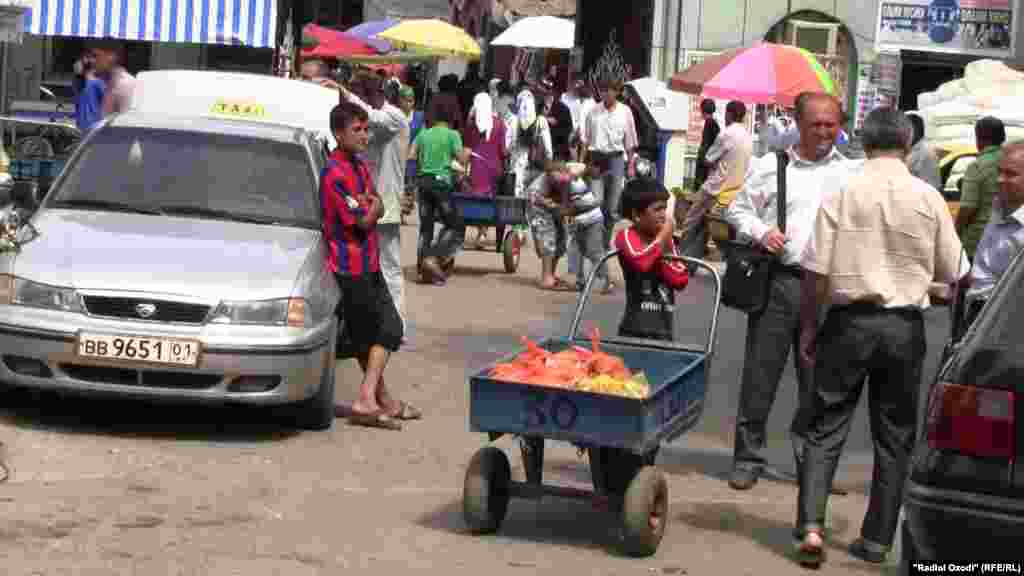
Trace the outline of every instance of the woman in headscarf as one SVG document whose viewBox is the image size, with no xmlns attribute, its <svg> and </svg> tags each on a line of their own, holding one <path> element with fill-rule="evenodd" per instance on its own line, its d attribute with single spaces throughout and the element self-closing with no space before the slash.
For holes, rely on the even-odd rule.
<svg viewBox="0 0 1024 576">
<path fill-rule="evenodd" d="M 509 152 L 509 171 L 514 180 L 514 192 L 516 197 L 529 199 L 531 193 L 531 185 L 534 189 L 542 185 L 546 166 L 553 158 L 551 135 L 546 119 L 538 113 L 537 104 L 532 93 L 524 87 L 516 97 L 515 106 L 516 116 L 511 126 L 508 137 L 510 143 Z M 516 226 L 520 244 L 525 245 L 528 229 L 524 226 Z M 535 246 L 543 261 L 543 252 L 551 252 L 542 246 Z M 560 282 L 555 280 L 547 283 L 556 285 Z M 547 289 L 553 286 L 544 285 Z"/>
<path fill-rule="evenodd" d="M 516 118 L 510 135 L 511 145 L 509 152 L 510 158 L 510 170 L 515 176 L 515 197 L 525 198 L 527 187 L 543 174 L 546 164 L 553 159 L 553 151 L 550 130 L 545 118 L 537 113 L 537 104 L 531 91 L 525 90 L 518 95 L 516 103 Z"/>
<path fill-rule="evenodd" d="M 493 197 L 498 193 L 497 187 L 500 177 L 504 172 L 506 153 L 506 131 L 504 123 L 494 111 L 492 98 L 485 92 L 480 92 L 475 96 L 464 135 L 464 146 L 471 150 L 470 169 L 470 176 L 467 193 L 474 196 Z M 480 248 L 486 236 L 485 228 L 477 228 L 476 248 Z"/>
</svg>

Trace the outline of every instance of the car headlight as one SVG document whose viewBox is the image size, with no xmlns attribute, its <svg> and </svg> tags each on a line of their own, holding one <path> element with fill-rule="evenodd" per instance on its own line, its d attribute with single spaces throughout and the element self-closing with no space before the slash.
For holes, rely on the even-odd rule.
<svg viewBox="0 0 1024 576">
<path fill-rule="evenodd" d="M 0 304 L 17 305 L 75 312 L 83 312 L 81 299 L 74 289 L 43 284 L 9 275 L 0 275 Z"/>
<path fill-rule="evenodd" d="M 300 298 L 286 298 L 281 299 L 258 301 L 229 301 L 221 302 L 212 316 L 210 322 L 221 324 L 282 325 L 304 328 L 307 324 L 305 300 Z"/>
</svg>

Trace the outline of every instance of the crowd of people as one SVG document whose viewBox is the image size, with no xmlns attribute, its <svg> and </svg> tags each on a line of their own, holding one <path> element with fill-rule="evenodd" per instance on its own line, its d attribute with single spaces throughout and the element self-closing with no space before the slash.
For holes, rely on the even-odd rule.
<svg viewBox="0 0 1024 576">
<path fill-rule="evenodd" d="M 883 562 L 893 542 L 917 421 L 917 400 L 926 343 L 922 311 L 931 304 L 933 283 L 947 284 L 964 304 L 958 336 L 970 325 L 999 279 L 1024 245 L 1024 143 L 1006 145 L 1005 127 L 996 117 L 981 118 L 974 127 L 978 157 L 963 176 L 960 208 L 954 220 L 939 189 L 940 179 L 935 154 L 926 144 L 922 118 L 885 107 L 868 114 L 860 135 L 866 159 L 856 161 L 842 154 L 840 133 L 845 117 L 837 99 L 823 94 L 804 94 L 796 99 L 790 124 L 761 125 L 766 155 L 752 156 L 751 136 L 743 125 L 746 111 L 741 102 L 729 102 L 723 131 L 714 119 L 714 103 L 706 100 L 701 107 L 706 120 L 697 173 L 698 191 L 685 221 L 683 252 L 700 258 L 708 240 L 700 222 L 716 202 L 740 241 L 749 241 L 776 257 L 764 307 L 748 314 L 745 354 L 729 485 L 738 490 L 752 489 L 765 471 L 766 425 L 787 359 L 792 352 L 798 381 L 798 404 L 790 428 L 800 490 L 795 538 L 804 563 L 816 566 L 823 561 L 827 503 L 839 459 L 862 388 L 867 387 L 875 450 L 875 469 L 861 537 L 850 546 L 850 553 L 873 564 Z M 780 183 L 786 186 L 785 208 L 778 206 Z M 828 306 L 827 316 L 819 319 L 819 311 Z"/>
<path fill-rule="evenodd" d="M 926 339 L 922 311 L 930 306 L 932 283 L 947 284 L 964 297 L 966 326 L 1024 245 L 1024 143 L 1007 144 L 1004 124 L 996 118 L 981 118 L 975 128 L 978 157 L 963 176 L 960 209 L 954 221 L 940 192 L 937 161 L 925 142 L 922 119 L 885 106 L 869 113 L 859 134 L 866 159 L 853 161 L 841 152 L 845 114 L 834 96 L 802 93 L 789 111 L 792 121 L 761 123 L 769 153 L 756 157 L 743 102 L 727 104 L 724 130 L 716 124 L 714 102 L 701 103 L 706 121 L 697 164 L 697 192 L 677 232 L 673 197 L 654 179 L 634 178 L 638 131 L 632 110 L 621 101 L 623 85 L 615 80 L 602 83 L 597 100 L 578 82 L 559 95 L 550 80 L 515 87 L 501 80 L 465 85 L 445 76 L 423 112 L 416 111 L 416 91 L 396 77 L 363 73 L 346 82 L 336 81 L 324 61 L 304 61 L 300 78 L 338 91 L 340 102 L 328 119 L 337 144 L 319 182 L 329 266 L 341 291 L 339 351 L 356 358 L 365 373 L 357 401 L 343 415 L 356 424 L 396 430 L 423 413 L 391 395 L 383 380 L 388 360 L 405 342 L 406 320 L 399 229 L 414 193 L 420 225 L 416 265 L 422 282 L 443 287 L 453 272 L 453 261 L 466 240 L 466 227 L 452 201 L 455 193 L 480 197 L 513 196 L 526 200 L 528 229 L 543 267 L 539 285 L 544 290 L 582 290 L 583 281 L 611 247 L 619 251 L 627 298 L 619 333 L 642 338 L 672 339 L 675 292 L 686 288 L 691 273 L 668 255 L 704 256 L 707 240 L 704 217 L 717 204 L 738 237 L 776 256 L 763 309 L 749 312 L 730 487 L 751 490 L 765 470 L 766 425 L 788 357 L 792 354 L 798 382 L 798 404 L 790 428 L 800 488 L 795 539 L 804 564 L 823 562 L 827 502 L 853 413 L 866 385 L 875 446 L 875 465 L 867 514 L 851 553 L 869 562 L 883 562 L 893 542 L 914 437 Z M 117 47 L 98 45 L 81 61 L 79 123 L 84 129 L 129 105 L 133 81 Z M 571 239 L 577 255 L 575 286 L 556 274 Z M 597 270 L 603 291 L 616 290 L 607 270 Z M 779 205 L 779 184 L 788 191 L 784 207 Z M 478 229 L 474 244 L 484 243 L 486 232 Z"/>
<path fill-rule="evenodd" d="M 394 299 L 401 309 L 400 264 L 389 253 L 396 248 L 397 225 L 418 205 L 419 233 L 416 274 L 420 283 L 444 286 L 453 272 L 455 256 L 467 243 L 467 228 L 453 202 L 453 194 L 487 198 L 503 195 L 525 200 L 527 225 L 516 228 L 519 243 L 526 244 L 528 232 L 542 265 L 540 289 L 565 292 L 581 289 L 587 265 L 610 248 L 613 229 L 621 219 L 621 195 L 627 176 L 633 174 L 638 143 L 634 113 L 623 101 L 623 83 L 610 81 L 601 85 L 600 103 L 582 81 L 558 91 L 552 78 L 513 87 L 499 78 L 486 82 L 459 81 L 454 75 L 443 76 L 421 112 L 415 111 L 415 91 L 398 77 L 378 74 L 360 74 L 344 87 L 334 80 L 325 61 L 310 59 L 301 66 L 301 77 L 339 91 L 342 98 L 363 107 L 369 114 L 372 134 L 369 156 L 382 180 L 381 185 L 386 205 L 384 250 L 390 251 L 382 264 Z M 570 257 L 570 273 L 576 275 L 575 286 L 558 276 L 558 264 L 567 253 Z M 488 240 L 488 230 L 478 227 L 467 245 L 481 249 Z M 585 192 L 577 183 L 575 196 L 560 194 L 570 181 L 586 181 Z M 602 269 L 602 290 L 609 293 L 616 288 Z M 495 242 L 502 241 L 503 229 L 498 228 Z M 575 176 L 558 185 L 569 172 Z"/>
</svg>

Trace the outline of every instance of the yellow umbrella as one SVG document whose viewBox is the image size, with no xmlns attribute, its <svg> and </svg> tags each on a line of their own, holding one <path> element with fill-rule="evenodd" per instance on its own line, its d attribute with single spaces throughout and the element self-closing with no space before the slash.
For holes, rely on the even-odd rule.
<svg viewBox="0 0 1024 576">
<path fill-rule="evenodd" d="M 390 42 L 397 48 L 426 51 L 432 54 L 441 54 L 473 60 L 480 60 L 481 50 L 479 44 L 463 30 L 444 21 L 436 19 L 413 19 L 403 21 L 376 34 L 376 37 Z"/>
</svg>

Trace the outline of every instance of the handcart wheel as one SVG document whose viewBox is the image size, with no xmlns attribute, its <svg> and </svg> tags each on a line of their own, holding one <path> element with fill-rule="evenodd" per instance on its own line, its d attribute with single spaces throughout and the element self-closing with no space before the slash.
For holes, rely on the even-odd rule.
<svg viewBox="0 0 1024 576">
<path fill-rule="evenodd" d="M 668 488 L 664 475 L 654 466 L 644 466 L 630 482 L 624 498 L 622 512 L 622 547 L 625 554 L 636 557 L 651 556 L 656 552 L 665 532 L 668 519 Z"/>
<path fill-rule="evenodd" d="M 504 266 L 505 272 L 511 274 L 517 271 L 519 264 L 521 251 L 521 247 L 518 233 L 514 229 L 507 232 L 503 240 L 502 247 Z"/>
<path fill-rule="evenodd" d="M 477 534 L 492 534 L 498 530 L 506 515 L 510 498 L 511 472 L 509 460 L 503 451 L 494 447 L 484 447 L 475 453 L 471 460 L 465 476 L 463 498 L 463 508 L 464 518 L 470 530 Z"/>
</svg>

